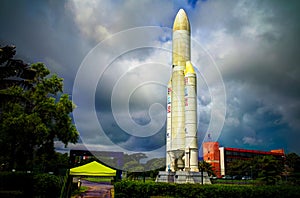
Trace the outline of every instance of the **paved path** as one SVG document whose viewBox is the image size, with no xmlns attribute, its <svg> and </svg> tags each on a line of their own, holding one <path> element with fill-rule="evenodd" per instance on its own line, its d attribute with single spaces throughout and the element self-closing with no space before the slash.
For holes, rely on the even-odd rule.
<svg viewBox="0 0 300 198">
<path fill-rule="evenodd" d="M 111 198 L 111 191 L 110 191 L 113 187 L 113 185 L 104 184 L 92 182 L 84 180 L 80 180 L 82 181 L 82 185 L 80 186 L 87 186 L 88 188 L 89 189 L 85 192 L 81 194 L 81 196 L 83 198 Z M 80 196 L 78 196 L 78 198 L 80 197 Z"/>
</svg>

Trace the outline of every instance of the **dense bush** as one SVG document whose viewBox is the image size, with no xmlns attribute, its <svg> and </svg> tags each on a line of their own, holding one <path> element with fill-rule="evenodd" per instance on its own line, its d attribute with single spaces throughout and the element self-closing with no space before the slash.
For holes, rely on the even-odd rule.
<svg viewBox="0 0 300 198">
<path fill-rule="evenodd" d="M 163 196 L 172 197 L 201 198 L 210 197 L 208 198 L 237 197 L 249 198 L 266 197 L 278 198 L 281 197 L 300 197 L 300 186 L 264 186 L 242 185 L 211 185 L 189 184 L 160 183 L 150 182 L 145 183 L 141 182 L 127 181 L 122 181 L 114 184 L 115 196 L 117 198 L 138 198 L 142 197 L 147 198 L 151 196 Z"/>
<path fill-rule="evenodd" d="M 24 195 L 32 196 L 33 192 L 32 190 L 33 180 L 32 174 L 23 173 L 17 172 L 0 172 L 0 190 L 4 192 L 10 192 L 8 193 L 18 192 L 18 195 L 21 191 Z"/>
<path fill-rule="evenodd" d="M 46 174 L 38 174 L 33 177 L 33 183 L 34 195 L 39 195 L 39 196 L 52 198 L 53 197 L 59 197 L 60 192 L 61 188 L 59 179 L 57 176 L 48 174 L 44 173 Z"/>
<path fill-rule="evenodd" d="M 12 194 L 20 195 L 20 194 L 24 197 L 58 197 L 61 189 L 59 178 L 58 176 L 47 174 L 36 174 L 15 172 L 0 172 L 0 197 L 4 197 L 2 195 L 10 194 L 10 197 L 17 197 Z"/>
</svg>

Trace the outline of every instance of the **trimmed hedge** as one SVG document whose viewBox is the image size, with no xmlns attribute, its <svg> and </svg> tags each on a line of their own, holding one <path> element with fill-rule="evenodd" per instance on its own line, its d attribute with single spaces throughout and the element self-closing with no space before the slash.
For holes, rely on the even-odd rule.
<svg viewBox="0 0 300 198">
<path fill-rule="evenodd" d="M 300 197 L 300 186 L 263 186 L 241 185 L 211 185 L 189 184 L 160 183 L 150 182 L 142 183 L 144 182 L 126 181 L 122 181 L 114 184 L 115 198 L 148 198 L 152 196 L 162 196 L 180 198 L 184 197 L 187 198 L 223 198 L 234 197 L 241 198 L 239 197 L 248 198 L 268 197 L 277 198 L 288 197 L 292 198 L 296 197 Z"/>
<path fill-rule="evenodd" d="M 33 176 L 34 175 L 21 172 L 0 172 L 0 190 L 2 191 L 1 194 L 4 194 L 8 192 L 12 192 L 16 191 L 20 193 L 21 191 L 23 195 L 33 196 L 33 190 L 32 185 L 33 187 Z"/>
<path fill-rule="evenodd" d="M 46 197 L 58 197 L 60 192 L 61 188 L 58 176 L 47 174 L 46 173 L 42 174 L 31 174 L 20 172 L 0 172 L 0 197 L 41 197 L 39 196 Z"/>
</svg>

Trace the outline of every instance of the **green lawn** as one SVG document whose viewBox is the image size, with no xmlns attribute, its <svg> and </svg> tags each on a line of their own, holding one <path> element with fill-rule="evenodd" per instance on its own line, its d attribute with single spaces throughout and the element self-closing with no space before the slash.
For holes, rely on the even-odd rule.
<svg viewBox="0 0 300 198">
<path fill-rule="evenodd" d="M 84 192 L 88 190 L 88 187 L 86 186 L 81 186 L 79 190 L 76 190 L 72 192 L 72 198 L 77 196 L 78 195 L 79 195 Z"/>
<path fill-rule="evenodd" d="M 112 182 L 110 181 L 114 179 L 111 177 L 85 177 L 87 178 L 83 178 L 83 179 L 88 181 L 101 183 L 102 182 Z"/>
</svg>

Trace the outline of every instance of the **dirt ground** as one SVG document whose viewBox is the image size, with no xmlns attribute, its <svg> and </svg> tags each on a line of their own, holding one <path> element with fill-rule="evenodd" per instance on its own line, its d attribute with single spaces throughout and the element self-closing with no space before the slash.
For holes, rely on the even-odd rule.
<svg viewBox="0 0 300 198">
<path fill-rule="evenodd" d="M 84 180 L 81 180 L 82 182 L 81 186 L 87 186 L 88 188 L 88 190 L 80 195 L 81 196 L 77 196 L 74 198 L 112 198 L 111 194 L 111 190 L 113 187 L 113 185 L 104 184 L 92 182 Z"/>
</svg>

